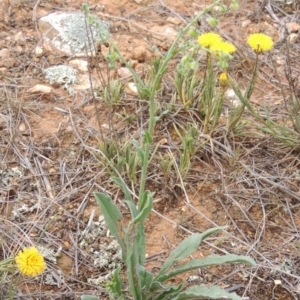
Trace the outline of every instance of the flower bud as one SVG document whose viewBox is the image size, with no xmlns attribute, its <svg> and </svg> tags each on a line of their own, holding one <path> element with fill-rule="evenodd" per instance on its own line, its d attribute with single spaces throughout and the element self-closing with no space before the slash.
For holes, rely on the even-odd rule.
<svg viewBox="0 0 300 300">
<path fill-rule="evenodd" d="M 210 25 L 210 26 L 215 27 L 217 27 L 219 23 L 219 20 L 215 18 L 211 17 L 207 19 L 207 20 Z"/>
<path fill-rule="evenodd" d="M 191 29 L 190 31 L 189 29 L 188 35 L 192 38 L 197 38 L 199 36 L 199 32 L 195 29 Z"/>
<path fill-rule="evenodd" d="M 232 2 L 230 5 L 230 9 L 235 10 L 237 10 L 239 6 L 237 2 Z"/>
<path fill-rule="evenodd" d="M 223 14 L 227 12 L 228 9 L 226 5 L 221 5 L 219 10 L 221 14 L 222 12 Z"/>
</svg>

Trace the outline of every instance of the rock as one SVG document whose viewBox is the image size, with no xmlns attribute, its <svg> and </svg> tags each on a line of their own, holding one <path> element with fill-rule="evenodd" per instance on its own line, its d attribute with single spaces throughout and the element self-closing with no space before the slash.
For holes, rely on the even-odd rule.
<svg viewBox="0 0 300 300">
<path fill-rule="evenodd" d="M 0 75 L 3 74 L 5 74 L 7 72 L 7 68 L 2 67 L 1 69 L 0 67 Z"/>
<path fill-rule="evenodd" d="M 24 132 L 26 130 L 26 126 L 22 121 L 19 126 L 19 130 L 22 132 Z"/>
<path fill-rule="evenodd" d="M 288 37 L 289 42 L 293 44 L 296 43 L 297 40 L 299 35 L 295 33 L 291 33 Z"/>
<path fill-rule="evenodd" d="M 236 95 L 233 89 L 228 89 L 225 93 L 225 97 L 229 98 L 230 99 L 234 98 Z"/>
<path fill-rule="evenodd" d="M 68 132 L 69 133 L 74 131 L 72 126 L 70 125 L 66 127 L 66 132 Z"/>
<path fill-rule="evenodd" d="M 233 89 L 228 89 L 225 93 L 225 98 L 229 100 L 229 101 L 233 107 L 236 107 L 240 106 L 241 102 L 237 95 L 235 93 Z M 243 94 L 246 92 L 242 90 L 242 94 Z"/>
<path fill-rule="evenodd" d="M 138 91 L 135 83 L 133 82 L 129 82 L 126 87 L 125 91 L 130 94 L 137 95 L 138 93 Z"/>
<path fill-rule="evenodd" d="M 120 78 L 129 78 L 133 75 L 132 74 L 129 69 L 125 67 L 122 67 L 118 69 L 117 73 Z"/>
<path fill-rule="evenodd" d="M 69 61 L 69 65 L 83 72 L 87 72 L 88 70 L 88 62 L 84 60 L 76 59 Z"/>
<path fill-rule="evenodd" d="M 25 40 L 23 36 L 23 34 L 21 31 L 17 33 L 13 38 L 13 39 L 17 44 L 21 46 L 25 45 Z"/>
<path fill-rule="evenodd" d="M 63 87 L 70 93 L 68 94 L 73 94 L 74 92 L 73 88 L 72 87 L 73 84 L 77 83 L 77 69 L 75 69 L 69 66 L 65 65 L 55 65 L 44 70 L 45 79 L 51 84 L 63 84 Z"/>
<path fill-rule="evenodd" d="M 135 69 L 136 72 L 144 72 L 145 70 L 145 65 L 141 63 L 140 63 L 136 65 L 134 69 Z"/>
<path fill-rule="evenodd" d="M 276 57 L 278 58 L 274 58 L 276 59 L 276 63 L 279 65 L 281 65 L 281 66 L 285 64 L 285 59 L 282 57 Z"/>
<path fill-rule="evenodd" d="M 73 87 L 74 90 L 77 91 L 82 91 L 87 90 L 91 88 L 90 79 L 88 74 L 77 74 L 77 79 L 76 83 Z M 94 88 L 96 86 L 96 82 L 92 79 Z"/>
<path fill-rule="evenodd" d="M 27 90 L 28 93 L 41 93 L 48 94 L 52 92 L 53 90 L 53 88 L 52 87 L 40 84 L 38 84 Z"/>
<path fill-rule="evenodd" d="M 175 25 L 177 25 L 177 26 L 182 24 L 183 22 L 180 18 L 172 17 L 168 17 L 166 21 Z"/>
<path fill-rule="evenodd" d="M 171 25 L 167 25 L 163 26 L 154 26 L 150 28 L 150 31 L 153 32 L 153 37 L 158 41 L 159 45 L 160 46 L 164 46 L 167 44 L 172 44 L 176 37 L 178 33 L 178 31 Z"/>
<path fill-rule="evenodd" d="M 287 23 L 285 24 L 287 29 L 289 33 L 295 33 L 299 32 L 300 28 L 300 25 L 298 23 L 292 22 Z"/>
<path fill-rule="evenodd" d="M 52 167 L 52 168 L 49 169 L 49 174 L 53 174 L 57 173 L 56 169 Z"/>
<path fill-rule="evenodd" d="M 0 57 L 4 59 L 5 58 L 6 58 L 10 57 L 10 53 L 8 49 L 6 48 L 2 49 L 0 51 Z"/>
<path fill-rule="evenodd" d="M 23 49 L 20 45 L 18 45 L 14 47 L 14 53 L 17 53 L 19 55 L 22 53 Z"/>
<path fill-rule="evenodd" d="M 86 29 L 85 17 L 83 13 L 71 12 L 55 12 L 42 17 L 39 21 L 38 25 L 43 37 L 43 45 L 45 49 L 59 55 L 62 54 L 70 56 L 74 54 L 78 56 L 86 56 L 85 46 L 89 44 L 89 40 L 93 39 L 94 41 L 101 42 L 106 41 L 109 36 L 109 24 L 99 19 L 97 19 L 99 27 L 91 26 L 90 27 L 92 34 L 88 31 Z M 94 48 L 92 44 L 92 49 L 86 49 L 89 55 L 94 52 Z"/>
<path fill-rule="evenodd" d="M 167 144 L 168 142 L 169 141 L 165 138 L 164 138 L 160 140 L 159 140 L 158 144 L 163 145 Z"/>
<path fill-rule="evenodd" d="M 241 23 L 241 27 L 244 28 L 248 27 L 251 23 L 251 20 L 246 20 Z"/>
<path fill-rule="evenodd" d="M 35 54 L 38 58 L 39 57 L 43 54 L 43 48 L 42 48 L 38 46 L 36 46 L 35 50 Z"/>
</svg>

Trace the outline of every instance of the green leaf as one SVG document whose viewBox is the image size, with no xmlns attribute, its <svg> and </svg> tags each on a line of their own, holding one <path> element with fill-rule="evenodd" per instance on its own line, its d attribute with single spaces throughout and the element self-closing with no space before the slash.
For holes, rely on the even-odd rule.
<svg viewBox="0 0 300 300">
<path fill-rule="evenodd" d="M 231 254 L 229 255 L 220 256 L 218 255 L 211 255 L 205 258 L 201 259 L 194 259 L 188 262 L 173 269 L 168 273 L 160 277 L 160 281 L 162 282 L 180 274 L 191 270 L 210 266 L 215 265 L 219 265 L 227 263 L 240 263 L 249 264 L 253 266 L 257 265 L 256 264 L 255 261 L 251 258 L 246 256 L 242 256 Z"/>
<path fill-rule="evenodd" d="M 132 199 L 129 188 L 127 186 L 119 177 L 112 177 L 113 181 L 120 186 L 124 194 L 125 200 L 125 202 L 129 208 L 131 213 L 132 219 L 133 219 L 138 215 L 138 211 L 135 206 Z"/>
<path fill-rule="evenodd" d="M 127 253 L 126 262 L 128 281 L 128 285 L 131 296 L 133 296 L 133 299 L 142 299 L 142 294 L 140 281 L 138 279 L 136 273 L 136 266 L 138 262 L 137 260 L 138 258 L 135 254 L 133 247 L 129 245 L 127 245 Z"/>
<path fill-rule="evenodd" d="M 140 159 L 141 159 L 142 163 L 144 162 L 144 155 L 145 157 L 144 149 L 142 149 L 136 140 L 133 140 L 132 143 L 136 150 Z"/>
<path fill-rule="evenodd" d="M 120 273 L 120 269 L 122 268 L 119 267 L 114 271 L 112 281 L 114 284 L 115 291 L 116 291 L 118 295 L 122 296 L 122 284 L 119 273 Z"/>
<path fill-rule="evenodd" d="M 140 211 L 139 213 L 132 222 L 135 223 L 139 223 L 144 222 L 144 221 L 148 216 L 153 206 L 153 197 L 151 192 L 149 191 L 145 191 L 142 197 L 142 203 L 140 206 Z"/>
<path fill-rule="evenodd" d="M 126 256 L 124 244 L 122 239 L 119 233 L 119 224 L 123 219 L 122 213 L 120 211 L 116 205 L 115 205 L 110 197 L 102 193 L 95 193 L 96 200 L 98 204 L 105 219 L 106 223 L 107 226 L 112 235 L 116 238 L 122 250 L 122 254 L 123 260 L 124 260 Z"/>
<path fill-rule="evenodd" d="M 164 110 L 159 116 L 155 117 L 157 122 L 158 120 L 162 119 L 161 118 L 169 114 L 170 112 L 170 110 Z"/>
<path fill-rule="evenodd" d="M 125 200 L 124 202 L 126 203 L 130 210 L 132 218 L 133 219 L 138 215 L 138 211 L 135 205 L 132 201 Z"/>
<path fill-rule="evenodd" d="M 197 297 L 197 299 L 217 299 L 224 298 L 234 300 L 242 300 L 241 296 L 240 298 L 236 293 L 229 293 L 217 286 L 205 287 L 207 286 L 193 286 L 189 288 L 188 288 L 184 291 L 178 294 L 173 300 L 177 300 L 194 299 Z"/>
<path fill-rule="evenodd" d="M 144 224 L 143 223 L 139 223 L 136 228 L 135 243 L 134 245 L 135 249 L 135 255 L 137 258 L 137 260 L 140 265 L 144 265 L 145 260 L 146 248 L 146 239 L 145 235 Z"/>
<path fill-rule="evenodd" d="M 152 300 L 161 300 L 174 299 L 174 297 L 178 295 L 182 289 L 183 284 L 181 284 L 177 286 L 167 286 L 167 288 L 162 292 L 158 295 L 151 299 Z M 173 296 L 172 297 L 172 298 L 169 297 Z"/>
<path fill-rule="evenodd" d="M 81 298 L 81 300 L 99 300 L 99 298 L 94 296 L 86 295 L 82 295 Z"/>
<path fill-rule="evenodd" d="M 213 234 L 225 228 L 226 227 L 216 227 L 208 230 L 202 233 L 203 234 L 197 233 L 193 234 L 182 241 L 171 253 L 162 267 L 155 279 L 155 281 L 160 281 L 160 279 L 170 267 L 174 265 L 177 261 L 185 258 L 190 255 L 197 250 L 201 242 L 206 238 L 212 234 Z"/>
<path fill-rule="evenodd" d="M 150 133 L 148 132 L 150 131 L 146 131 L 144 132 L 143 133 L 143 137 L 144 143 L 150 143 L 148 144 L 152 143 L 153 139 Z"/>
<path fill-rule="evenodd" d="M 147 271 L 143 265 L 137 264 L 136 267 L 137 272 L 141 286 L 142 289 L 146 289 L 146 291 L 149 291 L 151 284 L 152 284 L 153 274 Z"/>
<path fill-rule="evenodd" d="M 112 177 L 113 181 L 120 186 L 124 194 L 125 198 L 125 200 L 132 201 L 132 197 L 131 196 L 130 191 L 127 186 L 124 182 L 123 180 L 118 177 Z"/>
</svg>

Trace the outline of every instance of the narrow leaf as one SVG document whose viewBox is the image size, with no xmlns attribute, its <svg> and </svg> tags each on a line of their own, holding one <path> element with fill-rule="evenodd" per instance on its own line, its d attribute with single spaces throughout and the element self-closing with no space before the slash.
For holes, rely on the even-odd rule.
<svg viewBox="0 0 300 300">
<path fill-rule="evenodd" d="M 226 227 L 216 227 L 208 230 L 202 233 L 203 234 L 197 233 L 193 234 L 185 239 L 172 251 L 170 255 L 166 261 L 163 265 L 156 278 L 155 277 L 155 281 L 160 281 L 160 279 L 165 272 L 178 261 L 185 258 L 190 255 L 197 250 L 201 242 L 206 238 L 212 234 L 213 234 L 225 228 Z"/>
<path fill-rule="evenodd" d="M 137 261 L 140 265 L 144 265 L 145 260 L 146 248 L 146 239 L 145 235 L 144 224 L 142 223 L 136 225 L 136 233 L 134 246 L 135 250 L 135 255 L 137 259 Z"/>
<path fill-rule="evenodd" d="M 143 137 L 144 143 L 150 143 L 148 144 L 152 143 L 153 139 L 150 133 L 151 132 L 146 131 L 143 133 Z"/>
<path fill-rule="evenodd" d="M 168 288 L 164 291 L 158 295 L 156 296 L 152 299 L 150 300 L 162 300 L 173 299 L 179 294 L 182 289 L 182 284 L 181 284 L 177 286 L 168 286 Z"/>
<path fill-rule="evenodd" d="M 132 201 L 132 198 L 129 190 L 127 186 L 124 182 L 123 180 L 118 177 L 112 177 L 112 178 L 116 184 L 118 184 L 121 188 L 124 194 L 125 198 L 125 200 Z"/>
<path fill-rule="evenodd" d="M 189 288 L 177 295 L 173 300 L 178 300 L 193 299 L 197 298 L 198 299 L 219 299 L 224 298 L 234 300 L 242 300 L 241 296 L 240 298 L 236 293 L 229 293 L 217 286 L 213 286 L 209 287 L 205 286 L 193 286 Z"/>
<path fill-rule="evenodd" d="M 126 262 L 128 281 L 128 285 L 130 293 L 133 297 L 135 299 L 142 299 L 142 295 L 141 286 L 136 274 L 136 268 L 135 268 L 138 262 L 137 263 L 137 258 L 133 250 L 133 248 L 128 245 L 127 246 L 127 253 Z"/>
<path fill-rule="evenodd" d="M 205 258 L 201 259 L 194 259 L 188 262 L 173 269 L 168 273 L 160 277 L 160 281 L 162 282 L 180 274 L 189 271 L 196 269 L 210 266 L 215 265 L 219 265 L 227 263 L 240 263 L 249 264 L 253 266 L 257 265 L 256 264 L 255 262 L 252 258 L 245 256 L 241 256 L 237 255 L 232 254 L 228 255 L 221 256 L 217 255 L 211 255 Z"/>
<path fill-rule="evenodd" d="M 118 224 L 120 222 L 124 219 L 123 218 L 122 214 L 116 205 L 115 205 L 110 197 L 102 193 L 95 193 L 96 200 L 98 204 L 105 219 L 106 223 L 107 226 L 112 235 L 116 238 L 122 250 L 122 256 L 124 261 L 125 257 L 125 249 L 123 241 L 119 233 Z"/>
<path fill-rule="evenodd" d="M 119 296 L 122 296 L 122 284 L 119 273 L 120 273 L 120 267 L 119 267 L 114 271 L 112 281 L 114 284 L 115 291 L 117 292 Z"/>
<path fill-rule="evenodd" d="M 138 214 L 138 211 L 135 205 L 132 201 L 125 200 L 124 202 L 126 203 L 130 210 L 131 216 L 133 220 Z"/>
<path fill-rule="evenodd" d="M 142 222 L 147 218 L 153 206 L 152 193 L 146 190 L 143 196 L 141 207 L 139 214 L 137 215 L 133 221 L 133 223 L 137 223 Z"/>
<path fill-rule="evenodd" d="M 152 284 L 153 274 L 147 271 L 143 265 L 137 264 L 136 267 L 137 272 L 139 279 L 140 285 L 141 283 L 141 288 L 147 290 L 145 291 L 149 291 L 151 284 Z"/>
<path fill-rule="evenodd" d="M 133 144 L 137 152 L 140 159 L 141 159 L 142 163 L 144 162 L 144 158 L 145 154 L 144 151 L 140 146 L 136 140 L 133 140 L 132 144 Z"/>
</svg>

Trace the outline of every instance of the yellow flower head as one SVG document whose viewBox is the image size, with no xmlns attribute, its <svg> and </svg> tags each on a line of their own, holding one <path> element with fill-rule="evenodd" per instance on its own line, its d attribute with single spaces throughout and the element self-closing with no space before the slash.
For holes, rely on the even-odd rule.
<svg viewBox="0 0 300 300">
<path fill-rule="evenodd" d="M 252 34 L 248 36 L 247 42 L 252 49 L 256 52 L 259 53 L 267 51 L 270 51 L 273 47 L 274 44 L 272 39 L 268 36 L 264 34 L 260 33 L 255 33 L 257 34 Z"/>
<path fill-rule="evenodd" d="M 198 42 L 202 47 L 209 48 L 216 43 L 218 43 L 222 42 L 222 40 L 221 36 L 215 33 L 211 32 L 207 33 L 205 33 L 200 35 L 198 38 Z"/>
<path fill-rule="evenodd" d="M 41 274 L 42 274 L 46 267 L 46 264 L 42 255 L 35 247 L 29 247 L 27 248 L 23 248 L 25 249 L 19 251 L 15 258 L 16 263 L 18 268 L 21 273 L 21 274 L 33 277 L 37 276 Z"/>
<path fill-rule="evenodd" d="M 235 46 L 231 43 L 222 41 L 217 43 L 216 43 L 211 46 L 210 49 L 214 52 L 223 52 L 227 54 L 230 54 L 235 52 L 236 50 Z"/>
<path fill-rule="evenodd" d="M 228 82 L 228 77 L 227 73 L 223 72 L 222 72 L 219 77 L 219 81 L 222 86 L 226 86 Z"/>
</svg>

